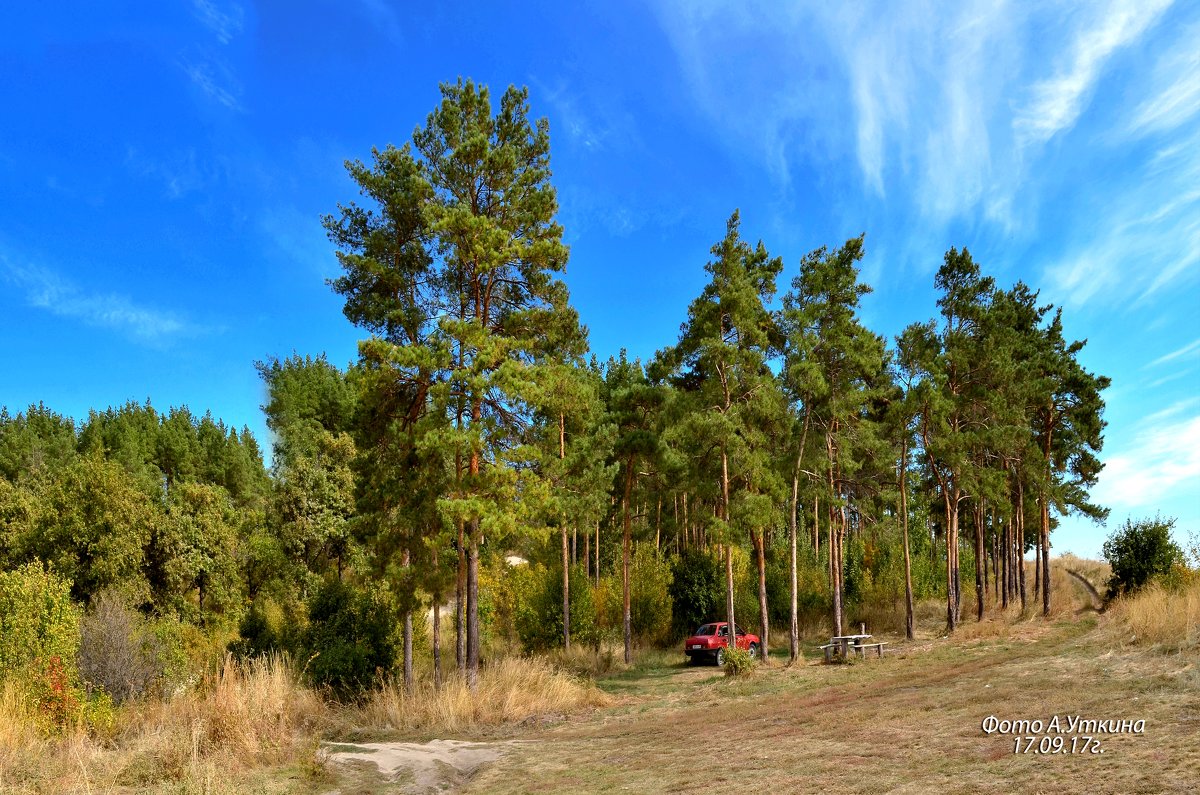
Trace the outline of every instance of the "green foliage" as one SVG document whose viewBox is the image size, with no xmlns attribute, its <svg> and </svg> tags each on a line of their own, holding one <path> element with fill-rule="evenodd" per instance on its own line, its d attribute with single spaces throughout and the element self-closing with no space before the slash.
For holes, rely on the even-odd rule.
<svg viewBox="0 0 1200 795">
<path fill-rule="evenodd" d="M 187 482 L 178 484 L 169 493 L 166 521 L 161 524 L 154 538 L 155 557 L 161 561 L 162 580 L 155 603 L 184 619 L 204 627 L 213 617 L 219 618 L 237 608 L 241 596 L 238 566 L 238 529 L 234 507 L 223 487 Z"/>
<path fill-rule="evenodd" d="M 630 574 L 630 609 L 633 634 L 645 644 L 657 646 L 667 643 L 671 638 L 672 616 L 672 600 L 671 591 L 672 575 L 670 563 L 654 549 L 653 544 L 637 544 L 632 555 Z"/>
<path fill-rule="evenodd" d="M 12 482 L 36 480 L 65 465 L 75 455 L 77 442 L 75 423 L 71 419 L 57 414 L 39 403 L 14 416 L 9 415 L 6 409 L 0 409 L 0 476 Z"/>
<path fill-rule="evenodd" d="M 255 603 L 243 617 L 239 625 L 239 638 L 229 644 L 229 651 L 240 658 L 247 658 L 267 655 L 280 651 L 284 646 L 279 632 L 262 605 Z"/>
<path fill-rule="evenodd" d="M 325 358 L 294 355 L 282 361 L 276 358 L 256 363 L 256 367 L 267 388 L 269 402 L 263 407 L 269 428 L 275 436 L 274 457 L 276 469 L 294 464 L 300 458 L 318 458 L 325 434 L 337 435 L 351 429 L 356 403 L 355 390 L 343 373 Z"/>
<path fill-rule="evenodd" d="M 545 650 L 563 646 L 562 600 L 562 569 L 539 564 L 524 564 L 513 566 L 503 564 L 500 570 L 490 569 L 481 578 L 481 592 L 489 596 L 487 609 L 481 604 L 481 616 L 490 631 L 505 639 L 518 641 L 526 651 Z M 571 635 L 573 643 L 592 644 L 598 639 L 599 627 L 594 589 L 579 567 L 571 569 Z"/>
<path fill-rule="evenodd" d="M 725 675 L 730 677 L 747 675 L 753 672 L 755 660 L 747 649 L 731 647 L 726 647 L 724 653 L 724 667 Z"/>
<path fill-rule="evenodd" d="M 49 665 L 48 661 L 56 657 L 55 670 L 62 670 L 69 679 L 74 679 L 76 654 L 79 646 L 79 611 L 71 598 L 70 583 L 40 562 L 36 561 L 11 571 L 0 572 L 0 681 L 9 678 L 20 678 L 31 666 Z"/>
<path fill-rule="evenodd" d="M 149 599 L 149 588 L 144 575 L 145 550 L 150 538 L 156 507 L 120 465 L 107 461 L 95 454 L 76 457 L 63 468 L 54 472 L 40 495 L 41 508 L 31 529 L 17 543 L 24 560 L 40 558 L 53 565 L 54 569 L 72 582 L 72 596 L 82 602 L 105 588 L 120 587 L 140 602 Z"/>
<path fill-rule="evenodd" d="M 38 560 L 11 571 L 0 572 L 0 684 L 9 679 L 16 683 L 34 709 L 41 728 L 49 734 L 73 727 L 81 721 L 89 728 L 100 730 L 112 724 L 111 700 L 101 693 L 90 699 L 79 685 L 77 654 L 80 644 L 80 612 L 70 597 L 70 583 L 57 575 Z"/>
<path fill-rule="evenodd" d="M 1176 520 L 1157 517 L 1134 521 L 1129 519 L 1106 540 L 1103 546 L 1103 554 L 1110 564 L 1113 573 L 1108 584 L 1108 594 L 1110 598 L 1122 593 L 1130 593 L 1139 589 L 1153 578 L 1169 575 L 1174 567 L 1183 563 L 1183 552 L 1170 538 Z"/>
<path fill-rule="evenodd" d="M 338 697 L 355 697 L 366 691 L 382 677 L 390 675 L 395 667 L 397 654 L 396 619 L 394 611 L 376 592 L 368 592 L 336 580 L 330 580 L 321 587 L 310 603 L 308 625 L 303 634 L 302 649 L 306 664 L 306 674 L 314 685 L 327 687 Z"/>
<path fill-rule="evenodd" d="M 685 637 L 696 629 L 699 625 L 720 615 L 724 607 L 725 585 L 723 575 L 722 563 L 715 554 L 705 551 L 689 548 L 672 559 L 672 579 L 669 591 L 672 603 L 672 632 L 677 637 Z"/>
</svg>

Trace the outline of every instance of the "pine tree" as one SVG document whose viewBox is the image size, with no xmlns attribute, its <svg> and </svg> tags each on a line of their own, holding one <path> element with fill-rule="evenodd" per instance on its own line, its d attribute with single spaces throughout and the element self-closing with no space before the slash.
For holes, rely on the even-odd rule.
<svg viewBox="0 0 1200 795">
<path fill-rule="evenodd" d="M 731 627 L 734 623 L 733 547 L 748 535 L 754 547 L 759 578 L 760 633 L 764 652 L 769 639 L 769 621 L 765 582 L 765 530 L 773 521 L 782 486 L 773 462 L 774 440 L 783 432 L 784 406 L 780 387 L 766 364 L 781 343 L 776 317 L 768 310 L 783 262 L 770 256 L 762 242 L 753 247 L 740 237 L 738 212 L 729 218 L 725 237 L 711 248 L 713 258 L 704 267 L 711 281 L 691 304 L 677 345 L 660 352 L 654 367 L 658 377 L 669 377 L 692 406 L 684 423 L 688 434 L 708 448 L 705 454 L 719 462 L 717 532 L 725 546 L 727 616 Z"/>
<path fill-rule="evenodd" d="M 548 124 L 528 119 L 527 91 L 509 87 L 494 116 L 488 88 L 461 81 L 441 86 L 442 103 L 413 134 L 413 146 L 376 152 L 374 169 L 358 163 L 348 166 L 365 194 L 380 210 L 350 206 L 325 221 L 346 273 L 333 284 L 346 299 L 346 315 L 375 333 L 378 360 L 388 362 L 397 382 L 412 393 L 410 423 L 426 412 L 443 419 L 418 446 L 436 443 L 456 463 L 453 483 L 437 502 L 442 519 L 463 530 L 466 574 L 465 656 L 468 679 L 474 684 L 479 662 L 478 581 L 480 551 L 486 539 L 513 528 L 522 478 L 531 471 L 510 455 L 531 415 L 539 367 L 562 351 L 573 328 L 566 287 L 556 277 L 567 261 L 550 174 Z"/>
<path fill-rule="evenodd" d="M 808 471 L 828 511 L 830 573 L 835 634 L 843 635 L 844 547 L 853 508 L 853 486 L 867 449 L 879 442 L 866 413 L 886 373 L 887 358 L 883 340 L 865 328 L 856 317 L 861 297 L 870 292 L 870 287 L 858 281 L 858 263 L 864 254 L 863 238 L 858 236 L 832 252 L 823 247 L 805 256 L 784 303 L 783 320 L 787 335 L 784 378 L 793 401 L 800 403 L 802 419 L 793 472 L 793 511 L 797 510 L 799 483 L 807 440 L 818 440 L 825 453 L 822 460 Z"/>
</svg>

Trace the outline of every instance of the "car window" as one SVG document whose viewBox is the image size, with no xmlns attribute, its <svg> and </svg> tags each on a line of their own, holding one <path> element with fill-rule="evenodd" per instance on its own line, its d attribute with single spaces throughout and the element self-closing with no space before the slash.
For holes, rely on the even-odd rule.
<svg viewBox="0 0 1200 795">
<path fill-rule="evenodd" d="M 707 625 L 702 625 L 695 634 L 697 636 L 710 636 L 715 634 L 715 625 L 709 624 Z"/>
<path fill-rule="evenodd" d="M 736 626 L 736 629 L 737 635 L 742 636 L 746 634 L 746 632 L 740 626 Z"/>
<path fill-rule="evenodd" d="M 718 632 L 718 636 L 724 636 L 722 637 L 728 636 L 728 626 L 721 626 Z"/>
</svg>

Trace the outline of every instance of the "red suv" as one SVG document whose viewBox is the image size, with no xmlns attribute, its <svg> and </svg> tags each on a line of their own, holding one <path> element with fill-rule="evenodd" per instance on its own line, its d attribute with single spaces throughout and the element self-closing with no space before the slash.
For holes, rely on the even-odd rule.
<svg viewBox="0 0 1200 795">
<path fill-rule="evenodd" d="M 714 622 L 703 625 L 690 637 L 685 641 L 684 650 L 691 664 L 703 659 L 712 659 L 718 667 L 724 665 L 724 651 L 728 644 L 728 622 Z M 736 627 L 736 648 L 747 649 L 752 659 L 756 659 L 760 648 L 760 640 L 757 635 L 746 633 L 741 627 Z"/>
</svg>

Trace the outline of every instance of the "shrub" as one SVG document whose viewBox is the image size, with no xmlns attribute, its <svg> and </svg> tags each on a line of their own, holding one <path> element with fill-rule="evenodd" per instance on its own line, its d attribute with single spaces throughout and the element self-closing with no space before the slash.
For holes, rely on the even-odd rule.
<svg viewBox="0 0 1200 795">
<path fill-rule="evenodd" d="M 753 669 L 754 660 L 751 656 L 748 650 L 737 648 L 726 647 L 724 654 L 724 667 L 726 676 L 739 676 L 751 673 Z"/>
<path fill-rule="evenodd" d="M 0 573 L 0 679 L 23 675 L 35 661 L 57 657 L 69 677 L 74 679 L 76 654 L 79 644 L 79 611 L 70 598 L 70 583 L 57 575 L 38 560 L 13 571 Z"/>
<path fill-rule="evenodd" d="M 241 620 L 239 627 L 239 639 L 230 643 L 228 647 L 229 652 L 240 659 L 255 657 L 277 653 L 283 649 L 279 634 L 261 605 L 256 602 Z"/>
<path fill-rule="evenodd" d="M 1112 598 L 1121 593 L 1137 591 L 1154 577 L 1168 575 L 1174 566 L 1182 563 L 1183 557 L 1181 550 L 1171 540 L 1170 533 L 1176 520 L 1157 517 L 1153 520 L 1143 519 L 1136 522 L 1127 519 L 1124 525 L 1116 530 L 1103 545 L 1103 553 L 1112 568 L 1112 576 L 1108 585 L 1108 596 Z"/>
<path fill-rule="evenodd" d="M 103 688 L 117 704 L 139 697 L 158 687 L 163 681 L 167 663 L 165 645 L 142 616 L 125 605 L 117 594 L 111 590 L 102 592 L 96 599 L 90 612 L 85 616 L 80 625 L 79 672 L 84 682 L 91 686 Z"/>
<path fill-rule="evenodd" d="M 338 697 L 355 697 L 367 690 L 382 676 L 390 674 L 395 666 L 397 651 L 394 610 L 378 596 L 362 592 L 347 584 L 334 580 L 323 585 L 312 600 L 309 610 L 309 624 L 303 635 L 303 650 L 307 660 L 306 671 L 309 678 L 315 685 L 329 687 Z"/>
<path fill-rule="evenodd" d="M 633 634 L 643 642 L 653 646 L 668 642 L 670 638 L 672 617 L 672 598 L 670 592 L 672 577 L 670 564 L 649 544 L 640 544 L 635 547 L 630 566 L 631 620 Z"/>
<path fill-rule="evenodd" d="M 674 558 L 672 564 L 672 579 L 669 591 L 672 602 L 672 630 L 675 636 L 686 636 L 703 623 L 712 619 L 723 611 L 725 594 L 721 563 L 715 555 L 708 552 L 694 549 L 685 549 L 682 554 Z"/>
</svg>

